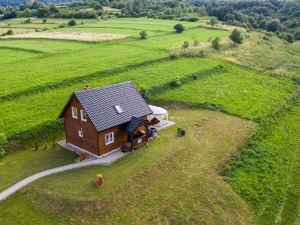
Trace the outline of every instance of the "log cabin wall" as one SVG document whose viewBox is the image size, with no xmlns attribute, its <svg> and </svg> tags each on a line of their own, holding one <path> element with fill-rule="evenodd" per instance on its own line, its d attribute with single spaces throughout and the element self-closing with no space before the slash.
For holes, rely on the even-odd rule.
<svg viewBox="0 0 300 225">
<path fill-rule="evenodd" d="M 121 130 L 119 126 L 111 128 L 110 128 L 104 131 L 98 133 L 99 152 L 99 155 L 102 155 L 107 153 L 115 149 L 117 149 L 123 147 L 125 143 L 126 143 L 128 138 L 128 134 L 125 132 Z M 110 144 L 106 144 L 105 141 L 105 135 L 110 133 L 113 132 L 114 134 L 114 142 Z"/>
<path fill-rule="evenodd" d="M 64 114 L 64 121 L 66 138 L 66 142 L 77 146 L 81 148 L 91 152 L 97 155 L 99 155 L 98 146 L 98 135 L 96 130 L 90 119 L 87 116 L 87 122 L 81 121 L 81 119 L 80 110 L 84 110 L 83 109 L 81 105 L 75 96 L 74 96 L 71 101 L 66 110 Z M 72 115 L 72 107 L 78 108 L 77 109 L 77 119 L 73 118 Z M 83 137 L 79 137 L 79 131 L 82 127 L 83 133 Z"/>
</svg>

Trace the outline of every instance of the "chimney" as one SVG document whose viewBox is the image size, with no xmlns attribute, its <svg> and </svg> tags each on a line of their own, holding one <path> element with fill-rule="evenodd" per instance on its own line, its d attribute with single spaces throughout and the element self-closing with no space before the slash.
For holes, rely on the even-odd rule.
<svg viewBox="0 0 300 225">
<path fill-rule="evenodd" d="M 88 84 L 87 86 L 86 84 L 84 87 L 84 90 L 88 90 L 89 88 Z"/>
</svg>

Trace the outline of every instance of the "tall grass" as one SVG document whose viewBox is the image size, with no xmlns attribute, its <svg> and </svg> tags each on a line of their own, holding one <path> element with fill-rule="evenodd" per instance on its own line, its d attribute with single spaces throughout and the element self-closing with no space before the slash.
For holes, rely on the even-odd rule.
<svg viewBox="0 0 300 225">
<path fill-rule="evenodd" d="M 300 94 L 300 89 L 298 88 L 280 109 L 268 118 L 262 121 L 259 131 L 249 139 L 244 147 L 234 155 L 229 164 L 224 168 L 223 175 L 226 175 L 228 180 L 235 190 L 255 208 L 259 219 L 259 224 L 292 224 L 297 220 L 299 209 L 299 205 L 295 199 L 299 199 L 300 195 L 300 189 L 297 171 L 300 167 L 300 143 L 299 138 L 300 128 L 300 124 L 296 122 L 300 115 L 300 104 L 299 100 Z"/>
<path fill-rule="evenodd" d="M 205 105 L 220 109 L 234 115 L 258 121 L 271 115 L 273 111 L 277 109 L 278 105 L 283 101 L 290 91 L 294 89 L 295 85 L 290 81 L 286 79 L 280 79 L 267 76 L 253 70 L 250 70 L 245 68 L 224 63 L 223 65 L 226 65 L 227 71 L 216 75 L 217 76 L 208 77 L 183 86 L 175 90 L 171 90 L 157 96 L 152 99 L 154 101 L 162 101 L 181 102 L 189 104 L 201 106 Z"/>
</svg>

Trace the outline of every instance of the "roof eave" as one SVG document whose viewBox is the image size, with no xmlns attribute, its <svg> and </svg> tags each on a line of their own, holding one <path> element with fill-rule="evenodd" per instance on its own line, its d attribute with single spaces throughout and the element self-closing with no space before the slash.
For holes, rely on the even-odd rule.
<svg viewBox="0 0 300 225">
<path fill-rule="evenodd" d="M 69 98 L 67 102 L 64 106 L 58 117 L 59 118 L 63 118 L 63 116 L 71 101 L 75 95 L 74 91 Z"/>
</svg>

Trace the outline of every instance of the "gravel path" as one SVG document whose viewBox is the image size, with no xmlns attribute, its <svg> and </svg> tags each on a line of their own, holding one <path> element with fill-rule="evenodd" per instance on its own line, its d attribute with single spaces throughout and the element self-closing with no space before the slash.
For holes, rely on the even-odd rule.
<svg viewBox="0 0 300 225">
<path fill-rule="evenodd" d="M 30 176 L 18 182 L 0 193 L 0 201 L 2 201 L 17 191 L 26 186 L 34 181 L 46 176 L 52 175 L 53 174 L 67 171 L 86 167 L 98 165 L 108 165 L 124 156 L 127 153 L 122 153 L 121 151 L 117 151 L 100 159 L 96 159 L 80 162 L 58 167 L 40 172 Z"/>
</svg>

